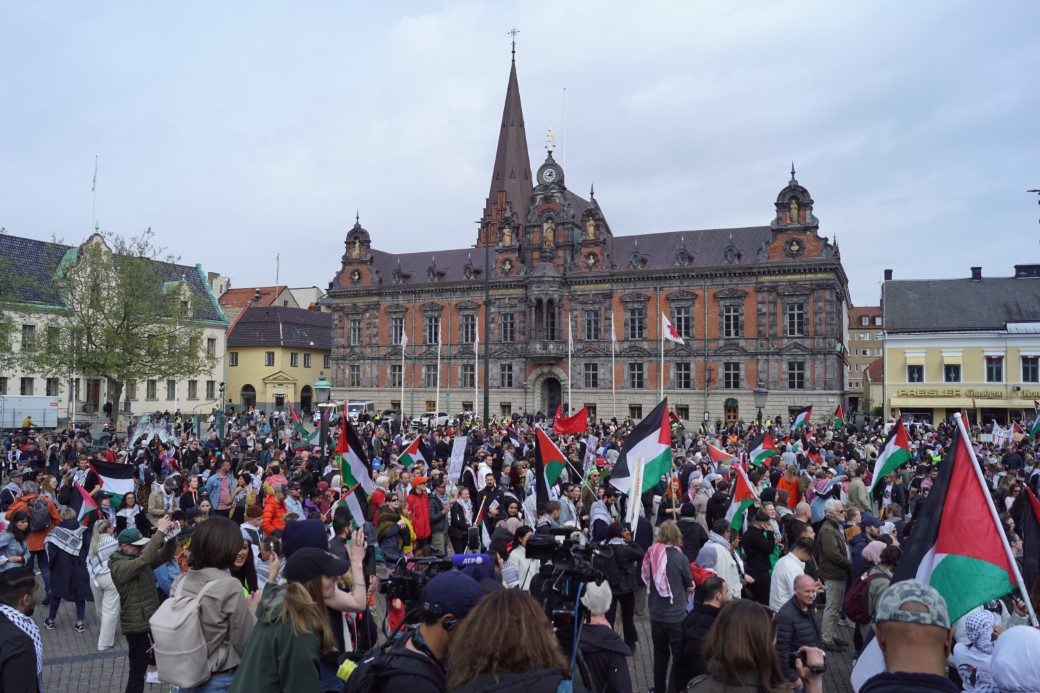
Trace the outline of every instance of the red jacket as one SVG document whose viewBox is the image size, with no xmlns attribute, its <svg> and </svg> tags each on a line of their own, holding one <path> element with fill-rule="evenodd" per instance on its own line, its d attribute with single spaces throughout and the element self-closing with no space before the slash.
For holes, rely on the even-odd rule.
<svg viewBox="0 0 1040 693">
<path fill-rule="evenodd" d="M 407 495 L 407 504 L 409 511 L 409 515 L 417 539 L 427 539 L 431 537 L 430 515 L 429 508 L 429 499 L 427 493 L 416 493 L 413 491 Z"/>
<path fill-rule="evenodd" d="M 43 499 L 47 502 L 49 514 L 51 519 L 51 524 L 48 528 L 29 532 L 27 542 L 29 550 L 33 552 L 45 550 L 44 542 L 51 529 L 61 522 L 60 516 L 57 509 L 51 500 L 44 495 Z M 7 512 L 8 523 L 15 512 L 23 511 L 29 514 L 29 503 L 37 499 L 39 494 L 30 494 L 12 503 Z"/>
<path fill-rule="evenodd" d="M 285 526 L 284 516 L 288 512 L 284 502 L 278 502 L 276 495 L 271 495 L 265 501 L 262 518 L 261 527 L 266 536 L 276 529 L 284 530 Z"/>
</svg>

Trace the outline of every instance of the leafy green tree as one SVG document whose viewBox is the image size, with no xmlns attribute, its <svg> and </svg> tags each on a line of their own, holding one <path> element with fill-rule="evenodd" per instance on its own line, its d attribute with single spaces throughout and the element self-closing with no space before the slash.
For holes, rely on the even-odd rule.
<svg viewBox="0 0 1040 693">
<path fill-rule="evenodd" d="M 201 305 L 185 279 L 178 274 L 177 260 L 155 244 L 154 234 L 150 228 L 137 237 L 94 234 L 72 254 L 66 256 L 56 272 L 55 285 L 65 310 L 55 311 L 47 322 L 45 339 L 37 339 L 33 348 L 20 351 L 27 370 L 54 377 L 66 377 L 71 370 L 89 377 L 108 377 L 110 384 L 108 393 L 117 413 L 128 383 L 194 377 L 210 370 L 216 361 L 205 353 L 202 329 L 196 321 Z"/>
</svg>

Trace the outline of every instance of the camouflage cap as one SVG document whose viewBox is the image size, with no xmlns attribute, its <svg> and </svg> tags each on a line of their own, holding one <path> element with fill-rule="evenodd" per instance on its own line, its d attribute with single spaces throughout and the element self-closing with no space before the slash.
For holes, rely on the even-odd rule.
<svg viewBox="0 0 1040 693">
<path fill-rule="evenodd" d="M 951 628 L 947 605 L 941 594 L 931 586 L 915 580 L 905 580 L 890 585 L 883 593 L 878 601 L 875 622 L 895 621 L 943 628 L 947 629 Z"/>
</svg>

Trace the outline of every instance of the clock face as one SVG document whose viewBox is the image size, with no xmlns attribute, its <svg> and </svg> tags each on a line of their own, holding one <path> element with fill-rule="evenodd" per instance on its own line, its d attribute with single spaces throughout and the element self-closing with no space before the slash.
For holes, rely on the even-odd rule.
<svg viewBox="0 0 1040 693">
<path fill-rule="evenodd" d="M 544 183 L 551 183 L 555 181 L 557 177 L 557 173 L 555 169 L 551 167 L 545 169 L 542 173 L 541 178 Z"/>
<path fill-rule="evenodd" d="M 362 275 L 358 269 L 354 269 L 350 276 L 353 282 L 356 283 L 360 281 Z"/>
</svg>

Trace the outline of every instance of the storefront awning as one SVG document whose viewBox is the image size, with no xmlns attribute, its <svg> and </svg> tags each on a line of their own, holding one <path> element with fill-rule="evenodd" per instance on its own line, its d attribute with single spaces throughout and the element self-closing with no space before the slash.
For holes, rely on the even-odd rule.
<svg viewBox="0 0 1040 693">
<path fill-rule="evenodd" d="M 906 364 L 909 366 L 925 366 L 925 356 L 921 355 L 922 356 L 906 356 Z"/>
<path fill-rule="evenodd" d="M 943 363 L 945 365 L 962 365 L 962 355 L 948 355 L 944 354 L 942 357 Z"/>
</svg>

